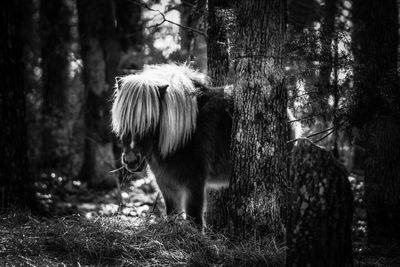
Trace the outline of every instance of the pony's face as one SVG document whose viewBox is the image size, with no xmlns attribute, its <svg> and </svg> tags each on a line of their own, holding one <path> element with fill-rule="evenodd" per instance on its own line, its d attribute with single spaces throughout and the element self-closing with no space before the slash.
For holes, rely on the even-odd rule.
<svg viewBox="0 0 400 267">
<path fill-rule="evenodd" d="M 153 152 L 157 149 L 158 134 L 150 132 L 148 134 L 142 137 L 138 136 L 133 136 L 130 134 L 121 137 L 122 149 L 121 162 L 123 167 L 130 172 L 141 172 L 146 165 L 146 156 L 149 160 L 149 158 Z"/>
<path fill-rule="evenodd" d="M 145 157 L 146 153 L 149 148 L 142 143 L 143 142 L 138 142 L 137 138 L 132 138 L 130 134 L 121 138 L 122 144 L 122 149 L 121 162 L 123 167 L 130 172 L 138 172 L 142 171 L 145 166 L 146 160 L 145 162 Z"/>
</svg>

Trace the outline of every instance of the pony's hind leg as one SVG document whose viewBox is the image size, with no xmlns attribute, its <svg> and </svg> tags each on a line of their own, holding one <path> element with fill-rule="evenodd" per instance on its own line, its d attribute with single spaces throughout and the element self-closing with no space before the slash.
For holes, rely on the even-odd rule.
<svg viewBox="0 0 400 267">
<path fill-rule="evenodd" d="M 203 217 L 205 201 L 204 190 L 204 184 L 200 185 L 194 186 L 188 189 L 188 192 L 186 204 L 186 212 L 189 218 L 193 220 L 197 225 L 202 226 L 204 225 Z"/>
</svg>

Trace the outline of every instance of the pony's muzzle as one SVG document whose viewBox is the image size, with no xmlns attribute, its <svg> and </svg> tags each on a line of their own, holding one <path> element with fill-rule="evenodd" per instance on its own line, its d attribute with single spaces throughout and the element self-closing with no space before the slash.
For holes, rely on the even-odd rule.
<svg viewBox="0 0 400 267">
<path fill-rule="evenodd" d="M 142 170 L 144 166 L 144 157 L 139 153 L 135 153 L 131 151 L 127 152 L 128 153 L 123 152 L 121 157 L 122 165 L 124 168 L 130 172 L 138 172 Z"/>
</svg>

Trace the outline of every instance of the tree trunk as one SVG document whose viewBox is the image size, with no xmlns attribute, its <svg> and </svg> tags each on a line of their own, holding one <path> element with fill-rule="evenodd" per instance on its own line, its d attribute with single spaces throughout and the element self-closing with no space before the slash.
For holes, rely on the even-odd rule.
<svg viewBox="0 0 400 267">
<path fill-rule="evenodd" d="M 117 25 L 118 39 L 120 44 L 123 51 L 126 52 L 131 49 L 138 51 L 141 47 L 143 42 L 141 19 L 142 10 L 140 5 L 133 4 L 132 2 L 123 0 L 116 0 L 116 16 L 118 24 Z"/>
<path fill-rule="evenodd" d="M 24 5 L 30 5 L 29 1 L 24 1 L 17 0 L 9 2 L 2 1 L 0 5 L 0 35 L 2 41 L 0 45 L 0 71 L 2 74 L 0 81 L 0 102 L 1 112 L 0 121 L 2 129 L 0 132 L 0 151 L 1 157 L 0 180 L 0 213 L 13 206 L 24 207 L 33 207 L 35 203 L 34 198 L 33 182 L 34 182 L 33 176 L 30 172 L 27 154 L 26 109 L 24 81 L 23 42 L 24 44 L 23 23 L 21 16 Z"/>
<path fill-rule="evenodd" d="M 293 183 L 293 191 L 291 207 L 291 214 L 288 226 L 287 243 L 288 247 L 287 258 L 287 266 L 352 266 L 352 250 L 351 235 L 353 200 L 350 184 L 347 177 L 347 172 L 344 166 L 329 152 L 315 145 L 307 139 L 300 139 L 294 148 L 291 159 L 290 178 Z"/>
<path fill-rule="evenodd" d="M 79 113 L 79 106 L 73 98 L 82 93 L 82 86 L 74 87 L 73 72 L 70 64 L 72 51 L 71 46 L 73 40 L 72 31 L 72 18 L 74 10 L 74 5 L 63 0 L 55 0 L 53 1 L 40 1 L 40 8 L 41 39 L 42 47 L 41 51 L 43 76 L 42 75 L 43 97 L 43 118 L 41 168 L 47 171 L 58 172 L 62 175 L 70 175 L 74 174 L 74 168 L 73 155 L 77 152 L 75 147 L 74 132 L 75 121 Z"/>
<path fill-rule="evenodd" d="M 237 27 L 235 32 L 234 45 L 236 81 L 234 95 L 233 127 L 231 149 L 232 175 L 229 189 L 224 199 L 220 199 L 219 226 L 225 228 L 232 233 L 244 235 L 249 233 L 257 235 L 272 232 L 279 235 L 283 234 L 286 215 L 287 201 L 285 192 L 287 188 L 286 139 L 286 108 L 287 96 L 283 81 L 282 57 L 285 28 L 285 1 L 279 0 L 272 1 L 237 1 L 235 7 L 236 23 Z"/>
<path fill-rule="evenodd" d="M 332 126 L 334 118 L 333 115 L 334 111 L 328 100 L 331 95 L 334 94 L 334 86 L 331 80 L 331 75 L 334 68 L 333 43 L 336 34 L 335 29 L 335 20 L 337 12 L 337 0 L 326 0 L 323 10 L 322 23 L 322 27 L 320 39 L 321 45 L 321 51 L 319 55 L 319 61 L 320 65 L 319 70 L 319 74 L 317 80 L 313 86 L 318 93 L 311 94 L 309 95 L 312 112 L 316 117 L 318 123 L 315 123 L 314 130 L 316 132 L 322 131 Z M 321 142 L 327 147 L 331 144 L 330 137 Z M 315 67 L 315 65 L 310 67 Z"/>
<path fill-rule="evenodd" d="M 222 0 L 210 0 L 208 3 L 208 8 L 207 57 L 207 64 L 208 74 L 212 82 L 212 86 L 224 86 L 228 84 L 228 76 L 230 67 L 228 49 L 227 23 L 223 23 L 229 19 L 232 23 L 231 18 L 228 18 L 228 14 L 232 14 L 232 10 L 224 6 Z M 228 189 L 224 188 L 219 190 L 208 189 L 207 208 L 205 215 L 206 221 L 213 229 L 224 229 L 227 215 L 221 207 L 224 207 L 228 198 Z"/>
<path fill-rule="evenodd" d="M 194 8 L 195 6 L 195 0 L 190 0 L 183 2 L 180 6 L 180 13 L 181 25 L 193 28 L 197 28 L 198 24 L 201 14 L 195 12 Z M 187 29 L 179 28 L 180 36 L 180 44 L 181 48 L 180 50 L 182 57 L 185 61 L 193 61 L 193 52 L 195 33 Z"/>
<path fill-rule="evenodd" d="M 41 68 L 40 62 L 41 58 L 40 30 L 39 15 L 39 1 L 33 0 L 29 0 L 25 6 L 26 11 L 23 23 L 24 35 L 27 41 L 24 44 L 24 49 L 25 75 L 24 79 L 26 91 L 26 114 L 28 138 L 28 154 L 31 167 L 34 172 L 41 166 L 42 141 L 42 136 L 43 126 L 42 128 L 43 116 L 42 108 L 43 102 L 43 96 L 41 84 L 37 70 Z"/>
<path fill-rule="evenodd" d="M 83 74 L 86 94 L 85 117 L 86 132 L 84 162 L 81 174 L 83 180 L 87 180 L 91 186 L 110 186 L 115 184 L 115 175 L 109 173 L 115 166 L 115 161 L 112 147 L 112 136 L 109 125 L 109 120 L 110 100 L 112 93 L 114 80 L 111 81 L 111 74 L 107 76 L 107 69 L 106 60 L 109 65 L 109 72 L 116 74 L 114 70 L 116 62 L 110 62 L 115 57 L 119 58 L 117 50 L 114 43 L 106 42 L 108 36 L 116 37 L 113 16 L 115 9 L 114 1 L 108 0 L 78 0 L 78 9 L 79 25 L 81 44 L 81 51 L 84 67 Z"/>
<path fill-rule="evenodd" d="M 207 55 L 206 54 L 207 49 L 205 45 L 205 40 L 203 36 L 189 29 L 185 28 L 180 28 L 180 47 L 181 45 L 180 54 L 181 58 L 180 61 L 185 62 L 189 62 L 193 63 L 193 67 L 199 69 L 202 71 L 206 71 L 206 66 L 205 64 Z M 180 4 L 180 16 L 181 20 L 180 24 L 193 29 L 200 30 L 200 24 L 201 24 L 207 2 L 206 0 L 190 0 L 184 1 Z"/>
<path fill-rule="evenodd" d="M 354 31 L 353 36 L 353 52 L 356 63 L 355 68 L 355 89 L 352 112 L 352 121 L 360 133 L 360 143 L 365 151 L 364 163 L 368 235 L 370 243 L 387 236 L 392 237 L 400 237 L 397 229 L 400 224 L 400 165 L 398 161 L 400 154 L 400 94 L 397 65 L 398 31 L 398 8 L 396 0 L 391 0 L 380 2 L 369 0 L 364 1 L 356 0 L 353 4 Z"/>
<path fill-rule="evenodd" d="M 331 91 L 331 73 L 333 68 L 333 64 L 332 43 L 334 39 L 335 33 L 335 19 L 337 11 L 337 0 L 326 0 L 323 19 L 321 37 L 321 62 L 319 82 L 319 91 L 322 93 L 317 96 L 327 96 Z M 323 102 L 322 99 L 319 99 L 320 102 Z"/>
<path fill-rule="evenodd" d="M 142 34 L 143 27 L 141 19 L 142 7 L 126 0 L 116 0 L 116 9 L 117 33 L 119 45 L 119 49 L 121 50 L 121 55 L 118 66 L 118 75 L 123 74 L 125 70 L 136 69 L 134 70 L 142 69 L 144 61 L 143 58 L 143 32 Z"/>
<path fill-rule="evenodd" d="M 208 38 L 207 49 L 207 53 L 208 59 L 207 64 L 208 74 L 212 80 L 213 86 L 223 86 L 228 84 L 229 66 L 230 66 L 228 48 L 229 48 L 228 37 L 229 23 L 232 23 L 232 10 L 223 6 L 223 1 L 219 0 L 210 0 L 208 3 L 208 30 L 207 34 Z M 231 22 L 225 22 L 229 20 Z"/>
<path fill-rule="evenodd" d="M 339 42 L 337 33 L 334 38 L 334 45 L 333 68 L 333 77 L 332 92 L 334 100 L 332 111 L 332 115 L 333 119 L 332 123 L 335 130 L 334 131 L 332 141 L 332 151 L 334 156 L 338 159 L 340 158 L 339 151 L 339 139 L 340 131 L 339 133 L 340 124 L 339 111 L 338 113 L 339 108 L 339 104 L 340 96 L 338 74 L 339 76 L 339 48 L 338 46 Z"/>
</svg>

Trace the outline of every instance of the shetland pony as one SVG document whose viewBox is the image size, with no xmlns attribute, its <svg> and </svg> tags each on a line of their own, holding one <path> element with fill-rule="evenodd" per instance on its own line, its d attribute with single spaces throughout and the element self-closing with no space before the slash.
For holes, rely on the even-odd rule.
<svg viewBox="0 0 400 267">
<path fill-rule="evenodd" d="M 121 138 L 123 145 L 122 163 L 125 168 L 132 172 L 143 167 L 146 161 L 154 174 L 157 182 L 164 197 L 168 214 L 175 212 L 184 212 L 199 225 L 203 225 L 203 215 L 205 204 L 205 192 L 206 186 L 217 187 L 228 185 L 230 175 L 229 156 L 229 150 L 232 121 L 230 113 L 231 105 L 229 90 L 222 88 L 208 88 L 208 80 L 206 76 L 185 66 L 169 65 L 156 65 L 148 67 L 139 73 L 118 78 L 112 109 L 112 129 Z"/>
<path fill-rule="evenodd" d="M 184 212 L 199 225 L 204 225 L 203 216 L 205 205 L 205 193 L 206 187 L 219 187 L 228 185 L 230 174 L 229 154 L 232 120 L 230 113 L 232 102 L 229 88 L 212 88 L 208 86 L 208 80 L 206 76 L 185 66 L 169 65 L 157 65 L 148 67 L 139 73 L 119 78 L 117 82 L 112 110 L 112 129 L 121 139 L 123 144 L 122 163 L 127 170 L 133 172 L 144 167 L 147 161 L 154 175 L 164 197 L 168 214 L 175 212 Z"/>
</svg>

